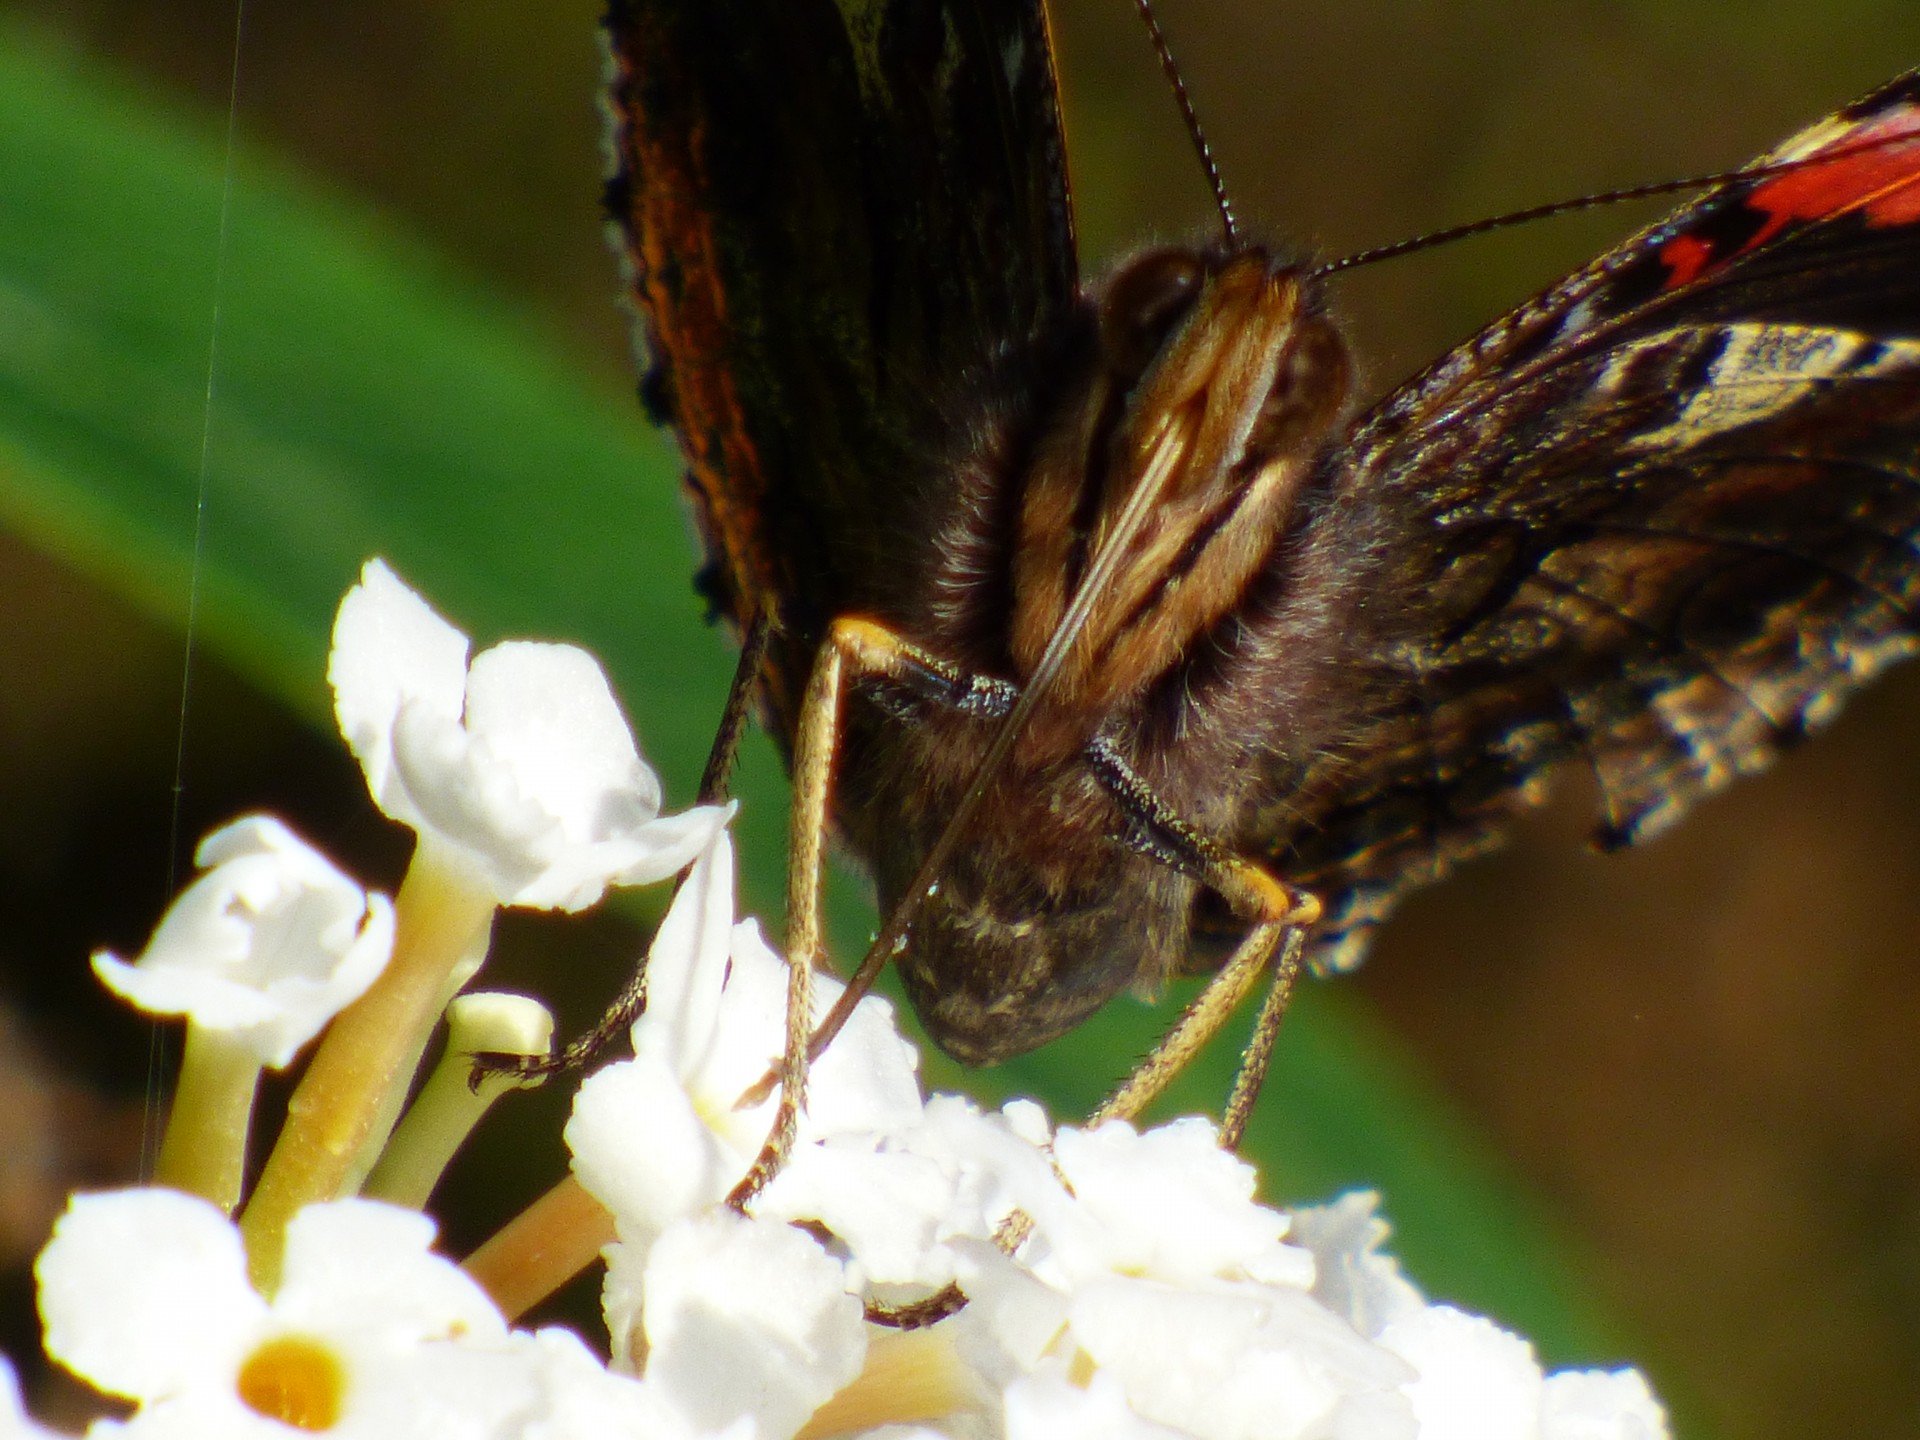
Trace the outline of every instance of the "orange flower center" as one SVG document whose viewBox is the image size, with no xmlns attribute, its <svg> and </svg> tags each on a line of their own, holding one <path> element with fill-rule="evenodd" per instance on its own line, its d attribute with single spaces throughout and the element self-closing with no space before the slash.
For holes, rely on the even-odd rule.
<svg viewBox="0 0 1920 1440">
<path fill-rule="evenodd" d="M 236 1388 L 241 1401 L 254 1412 L 298 1429 L 321 1433 L 334 1427 L 341 1415 L 346 1385 L 345 1370 L 335 1352 L 309 1337 L 289 1335 L 270 1340 L 255 1349 L 240 1369 Z"/>
</svg>

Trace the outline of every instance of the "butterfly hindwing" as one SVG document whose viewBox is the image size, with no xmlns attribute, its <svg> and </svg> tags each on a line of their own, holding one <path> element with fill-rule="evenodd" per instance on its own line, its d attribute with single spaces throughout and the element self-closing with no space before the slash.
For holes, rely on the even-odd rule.
<svg viewBox="0 0 1920 1440">
<path fill-rule="evenodd" d="M 1908 75 L 1791 140 L 1759 164 L 1834 158 L 1719 186 L 1452 352 L 1355 424 L 1336 485 L 1362 488 L 1396 516 L 1384 569 L 1397 609 L 1370 630 L 1374 707 L 1346 744 L 1314 760 L 1260 824 L 1279 869 L 1333 901 L 1320 960 L 1346 964 L 1398 894 L 1490 843 L 1511 812 L 1539 799 L 1549 772 L 1568 762 L 1589 766 L 1602 793 L 1601 841 L 1628 844 L 1660 832 L 1700 796 L 1766 763 L 1780 748 L 1830 717 L 1846 694 L 1892 660 L 1913 653 L 1920 610 L 1920 77 Z"/>
</svg>

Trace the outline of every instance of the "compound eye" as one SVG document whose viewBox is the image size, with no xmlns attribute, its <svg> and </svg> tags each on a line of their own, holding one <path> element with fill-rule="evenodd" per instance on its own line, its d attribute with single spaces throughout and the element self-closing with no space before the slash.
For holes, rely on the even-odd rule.
<svg viewBox="0 0 1920 1440">
<path fill-rule="evenodd" d="M 1124 388 L 1144 374 L 1174 328 L 1192 306 L 1205 277 L 1204 265 L 1190 252 L 1178 250 L 1154 251 L 1133 260 L 1112 279 L 1102 303 L 1100 323 L 1103 349 L 1109 371 Z"/>
<path fill-rule="evenodd" d="M 1273 386 L 1264 400 L 1247 448 L 1264 453 L 1302 450 L 1316 444 L 1336 421 L 1347 400 L 1351 379 L 1351 364 L 1344 339 L 1336 326 L 1323 315 L 1302 316 L 1288 339 Z"/>
</svg>

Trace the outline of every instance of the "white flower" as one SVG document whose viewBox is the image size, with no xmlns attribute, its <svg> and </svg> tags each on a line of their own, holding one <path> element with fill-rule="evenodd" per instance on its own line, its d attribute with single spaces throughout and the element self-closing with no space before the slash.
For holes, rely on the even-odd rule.
<svg viewBox="0 0 1920 1440">
<path fill-rule="evenodd" d="M 1631 1368 L 1612 1371 L 1564 1371 L 1547 1376 L 1541 1430 L 1542 1440 L 1663 1440 L 1668 1433 L 1665 1415 L 1643 1375 Z"/>
<path fill-rule="evenodd" d="M 109 1433 L 200 1440 L 285 1437 L 289 1426 L 357 1440 L 427 1433 L 448 1440 L 511 1440 L 608 1433 L 641 1436 L 645 1427 L 555 1429 L 551 1420 L 557 1391 L 584 1415 L 658 1417 L 664 1412 L 635 1382 L 608 1375 L 570 1336 L 511 1332 L 483 1293 L 451 1263 L 431 1253 L 433 1223 L 418 1214 L 359 1200 L 305 1209 L 289 1226 L 282 1284 L 270 1301 L 251 1288 L 237 1231 L 218 1209 L 167 1189 L 75 1197 L 36 1266 L 48 1353 L 103 1391 L 138 1403 L 136 1415 Z M 675 1425 L 652 1433 L 689 1434 Z"/>
<path fill-rule="evenodd" d="M 1534 1440 L 1538 1435 L 1544 1397 L 1544 1379 L 1529 1344 L 1486 1320 L 1449 1307 L 1431 1306 L 1386 1327 L 1379 1343 L 1412 1363 L 1419 1376 L 1405 1387 L 1424 1440 Z"/>
<path fill-rule="evenodd" d="M 671 1226 L 647 1252 L 641 1283 L 646 1383 L 701 1430 L 717 1430 L 747 1415 L 763 1438 L 791 1436 L 821 1404 L 858 1375 L 867 1344 L 860 1300 L 847 1293 L 844 1269 L 812 1236 L 783 1223 L 742 1217 L 721 1206 Z"/>
<path fill-rule="evenodd" d="M 743 1175 L 769 1133 L 775 1100 L 741 1110 L 734 1105 L 778 1060 L 783 1045 L 786 969 L 751 922 L 733 925 L 733 858 L 730 838 L 722 833 L 695 864 L 655 938 L 648 964 L 648 1006 L 633 1028 L 634 1060 L 609 1066 L 582 1085 L 566 1134 L 580 1180 L 613 1214 L 624 1240 L 639 1242 L 679 1219 L 720 1202 Z M 874 1137 L 910 1127 L 922 1113 L 912 1048 L 894 1031 L 887 1002 L 869 996 L 809 1074 L 808 1099 L 793 1168 L 833 1163 L 822 1142 L 838 1136 Z M 839 982 L 822 975 L 815 992 L 817 1018 L 839 993 Z"/>
<path fill-rule="evenodd" d="M 1290 1213 L 1289 1240 L 1312 1253 L 1314 1264 L 1313 1292 L 1316 1298 L 1367 1338 L 1377 1338 L 1388 1324 L 1419 1313 L 1427 1304 L 1420 1291 L 1402 1276 L 1397 1260 L 1378 1252 L 1391 1230 L 1377 1214 L 1378 1195 L 1364 1191 L 1346 1193 L 1325 1206 L 1300 1208 Z"/>
<path fill-rule="evenodd" d="M 1217 1149 L 1206 1122 L 1185 1121 L 1142 1134 L 1115 1122 L 1090 1133 L 1062 1130 L 1054 1142 L 1062 1173 L 1072 1188 L 1035 1207 L 1036 1231 L 1024 1267 L 987 1266 L 964 1282 L 979 1306 L 961 1316 L 974 1355 L 1006 1384 L 1012 1371 L 1071 1378 L 1085 1365 L 1118 1386 L 1134 1415 L 1189 1435 L 1245 1440 L 1254 1437 L 1412 1435 L 1410 1407 L 1396 1389 L 1417 1377 L 1412 1366 L 1361 1336 L 1311 1295 L 1312 1257 L 1280 1241 L 1286 1217 L 1253 1203 L 1246 1167 Z"/>
<path fill-rule="evenodd" d="M 365 991 L 389 960 L 394 935 L 393 907 L 382 894 L 369 894 L 275 819 L 248 816 L 206 837 L 195 857 L 206 872 L 175 900 L 142 955 L 131 964 L 103 951 L 93 957 L 93 968 L 106 986 L 148 1013 L 188 1015 L 196 1026 L 228 1034 L 264 1064 L 281 1068 L 340 1011 Z"/>
<path fill-rule="evenodd" d="M 468 641 L 376 559 L 341 603 L 328 670 L 341 730 L 365 771 L 370 791 L 383 812 L 417 830 L 422 843 L 475 877 L 501 904 L 576 910 L 595 904 L 608 886 L 649 883 L 672 875 L 700 852 L 731 811 L 707 806 L 661 819 L 659 781 L 640 756 L 598 661 L 575 646 L 526 642 L 503 642 L 467 663 Z"/>
<path fill-rule="evenodd" d="M 921 1105 L 888 1008 L 866 1003 L 812 1073 L 805 1121 L 789 1165 L 757 1199 L 752 1220 L 719 1206 L 765 1138 L 773 1102 L 738 1112 L 734 1100 L 772 1065 L 781 1045 L 785 971 L 753 926 L 733 926 L 731 844 L 723 838 L 697 863 L 652 948 L 648 1012 L 634 1027 L 635 1060 L 610 1067 L 583 1086 L 568 1133 L 578 1176 L 616 1217 L 604 1302 L 618 1357 L 673 1393 L 676 1406 L 709 1426 L 750 1413 L 762 1435 L 783 1436 L 825 1392 L 802 1381 L 803 1355 L 841 1376 L 853 1353 L 854 1295 L 876 1288 L 898 1302 L 957 1276 L 970 1303 L 936 1334 L 968 1383 L 943 1382 L 951 1425 L 1006 1434 L 1186 1435 L 1221 1440 L 1409 1440 L 1477 1433 L 1531 1440 L 1659 1440 L 1665 1422 L 1636 1376 L 1544 1378 L 1524 1341 L 1423 1298 L 1377 1250 L 1386 1232 L 1365 1194 L 1290 1218 L 1257 1202 L 1252 1169 L 1220 1149 L 1210 1123 L 1188 1119 L 1142 1133 L 1123 1123 L 1053 1134 L 1038 1107 L 1018 1103 L 992 1116 L 951 1095 Z M 1032 1219 L 1032 1234 L 1013 1258 L 986 1239 L 1016 1207 Z M 885 1417 L 886 1402 L 865 1377 L 833 1406 Z M 780 1220 L 823 1225 L 811 1235 L 781 1228 Z M 837 988 L 823 979 L 822 1011 Z"/>
<path fill-rule="evenodd" d="M 1420 1427 L 1421 1440 L 1664 1440 L 1667 1430 L 1664 1413 L 1637 1371 L 1573 1371 L 1543 1376 L 1531 1346 L 1487 1319 L 1435 1304 L 1386 1326 L 1379 1343 L 1413 1363 L 1421 1377 L 1405 1388 Z"/>
<path fill-rule="evenodd" d="M 853 1284 L 874 1288 L 879 1298 L 898 1303 L 920 1298 L 956 1279 L 967 1263 L 960 1241 L 985 1241 L 1019 1205 L 1019 1198 L 1055 1185 L 1045 1151 L 1017 1135 L 1002 1115 L 984 1113 L 962 1096 L 936 1094 L 913 1124 L 815 1134 L 758 1198 L 755 1214 L 823 1224 L 846 1249 Z"/>
<path fill-rule="evenodd" d="M 1006 1440 L 1181 1440 L 1182 1433 L 1146 1420 L 1130 1407 L 1120 1386 L 1109 1376 L 1098 1372 L 1084 1386 L 1059 1377 L 1023 1377 L 1010 1385 L 1003 1404 Z"/>
<path fill-rule="evenodd" d="M 1211 1440 L 1455 1440 L 1654 1440 L 1666 1434 L 1661 1413 L 1637 1375 L 1544 1377 L 1527 1344 L 1477 1317 L 1425 1302 L 1376 1248 L 1386 1232 L 1365 1194 L 1295 1217 L 1298 1244 L 1284 1238 L 1289 1218 L 1254 1203 L 1251 1171 L 1215 1147 L 1210 1125 L 1190 1119 L 1139 1134 L 1117 1122 L 1088 1133 L 1064 1128 L 1053 1141 L 1061 1181 L 1050 1194 L 1024 1191 L 1035 1233 L 1015 1259 L 972 1244 L 961 1282 L 973 1301 L 954 1324 L 960 1352 L 1005 1395 L 1006 1433 L 1095 1433 L 1115 1395 L 1123 1396 L 1130 1421 Z M 1088 1388 L 1081 1402 L 1057 1387 L 1068 1382 Z"/>
<path fill-rule="evenodd" d="M 956 1095 L 921 1099 L 914 1056 L 885 1002 L 868 996 L 813 1069 L 791 1157 L 742 1216 L 724 1204 L 767 1138 L 776 1100 L 738 1108 L 783 1052 L 789 971 L 752 922 L 736 923 L 727 810 L 659 819 L 659 795 L 595 662 L 569 647 L 503 644 L 468 665 L 466 641 L 375 561 L 340 609 L 331 671 L 340 718 L 382 808 L 420 830 L 419 860 L 399 896 L 403 943 L 371 993 L 341 1018 L 315 1057 L 244 1214 L 249 1252 L 222 1210 L 172 1188 L 75 1198 L 36 1267 L 48 1354 L 134 1409 L 128 1419 L 96 1421 L 87 1440 L 281 1440 L 294 1429 L 350 1440 L 788 1440 L 802 1429 L 882 1440 L 1109 1440 L 1666 1440 L 1665 1416 L 1635 1372 L 1543 1374 L 1525 1341 L 1421 1295 L 1379 1249 L 1387 1232 L 1367 1194 L 1289 1216 L 1257 1203 L 1255 1177 L 1202 1120 L 1059 1130 L 1029 1101 L 988 1114 Z M 583 1085 L 567 1130 L 576 1176 L 469 1262 L 509 1304 L 524 1303 L 610 1233 L 580 1186 L 612 1216 L 603 1299 L 613 1366 L 565 1331 L 513 1331 L 474 1279 L 435 1254 L 426 1217 L 364 1200 L 308 1203 L 350 1191 L 387 1130 L 430 1023 L 481 946 L 496 903 L 578 907 L 617 883 L 664 876 L 695 860 L 654 941 L 633 1055 Z M 208 840 L 204 875 L 166 918 L 138 966 L 97 956 L 103 979 L 150 1008 L 191 1013 L 185 1079 L 160 1166 L 170 1182 L 237 1203 L 257 1060 L 204 1042 L 213 1015 L 283 1061 L 386 960 L 394 917 L 273 823 L 253 819 Z M 382 1176 L 396 1194 L 427 1194 L 444 1155 L 408 1138 L 439 1133 L 430 1103 L 404 1125 Z M 958 1316 L 913 1335 L 866 1323 L 865 1301 L 905 1305 L 952 1281 L 968 1297 Z M 38 1431 L 0 1375 L 0 1440 Z M 815 1023 L 843 991 L 824 974 L 815 985 Z"/>
<path fill-rule="evenodd" d="M 1365 1428 L 1348 1429 L 1353 1411 L 1374 1418 L 1407 1410 L 1395 1389 L 1417 1377 L 1413 1367 L 1356 1334 L 1299 1289 L 1243 1283 L 1187 1286 L 1116 1276 L 1083 1284 L 1072 1296 L 1069 1311 L 1072 1338 L 1100 1369 L 1118 1379 L 1137 1413 L 1193 1434 L 1229 1440 L 1273 1437 L 1365 1434 Z"/>
<path fill-rule="evenodd" d="M 1211 1122 L 1190 1116 L 1142 1134 L 1123 1122 L 1111 1122 L 1091 1132 L 1066 1126 L 1054 1137 L 1053 1154 L 1073 1199 L 1067 1206 L 1051 1205 L 1035 1215 L 1048 1246 L 1048 1257 L 1037 1270 L 1077 1275 L 1105 1271 L 1156 1278 L 1178 1284 L 1213 1277 L 1270 1279 L 1304 1285 L 1311 1282 L 1312 1262 L 1302 1250 L 1280 1244 L 1289 1224 L 1285 1216 L 1254 1201 L 1257 1179 L 1251 1166 L 1220 1148 Z"/>
</svg>

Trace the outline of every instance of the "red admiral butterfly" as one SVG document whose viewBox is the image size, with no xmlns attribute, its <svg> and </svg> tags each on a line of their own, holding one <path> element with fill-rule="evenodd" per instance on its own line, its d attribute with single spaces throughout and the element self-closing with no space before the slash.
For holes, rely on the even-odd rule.
<svg viewBox="0 0 1920 1440">
<path fill-rule="evenodd" d="M 1563 765 L 1585 765 L 1600 787 L 1602 844 L 1637 843 L 1830 717 L 1851 689 L 1913 650 L 1920 522 L 1920 76 L 1898 79 L 1765 156 L 1768 171 L 1726 181 L 1490 327 L 1358 416 L 1347 416 L 1347 351 L 1311 267 L 1253 245 L 1152 251 L 1089 292 L 1080 288 L 1045 16 L 1032 0 L 935 4 L 617 0 L 610 13 L 621 172 L 610 188 L 651 353 L 649 407 L 680 432 L 711 562 L 703 580 L 718 610 L 742 629 L 772 620 L 758 698 L 818 808 L 833 768 L 833 828 L 873 871 L 907 988 L 935 1040 L 964 1059 L 990 1062 L 1041 1044 L 1124 989 L 1215 966 L 1249 984 L 1285 935 L 1325 969 L 1350 965 L 1397 898 L 1487 846 Z M 799 824 L 798 949 L 808 946 L 818 828 Z"/>
</svg>

